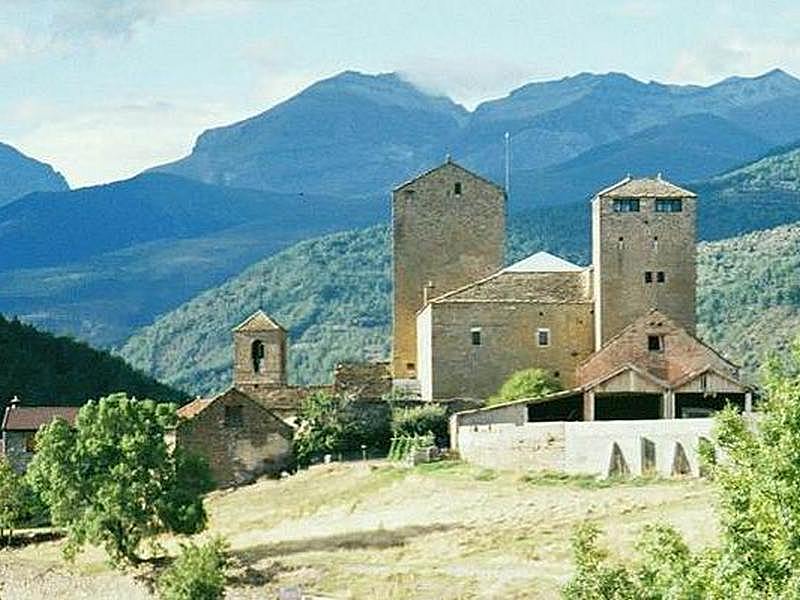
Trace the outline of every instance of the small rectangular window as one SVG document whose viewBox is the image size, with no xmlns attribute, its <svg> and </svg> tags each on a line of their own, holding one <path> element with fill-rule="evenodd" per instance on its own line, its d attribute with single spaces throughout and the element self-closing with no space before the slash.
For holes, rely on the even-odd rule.
<svg viewBox="0 0 800 600">
<path fill-rule="evenodd" d="M 481 335 L 481 328 L 471 328 L 471 342 L 473 346 L 480 346 L 482 342 Z"/>
<path fill-rule="evenodd" d="M 243 426 L 243 410 L 242 406 L 225 406 L 224 421 L 225 427 L 238 428 Z"/>
<path fill-rule="evenodd" d="M 36 449 L 35 442 L 35 432 L 25 433 L 24 441 L 25 453 L 34 453 Z"/>
<path fill-rule="evenodd" d="M 550 346 L 550 329 L 544 328 L 539 328 L 537 331 L 537 342 L 538 346 L 542 347 L 546 347 Z"/>
<path fill-rule="evenodd" d="M 461 182 L 455 182 L 454 185 L 454 192 L 456 196 L 461 195 L 462 191 L 462 186 Z"/>
<path fill-rule="evenodd" d="M 657 277 L 656 279 L 658 283 L 664 283 L 665 281 L 665 274 L 663 271 L 659 271 L 658 273 L 657 271 Z"/>
<path fill-rule="evenodd" d="M 655 335 L 648 335 L 648 350 L 652 352 L 662 352 L 664 345 L 663 340 L 663 336 Z"/>
<path fill-rule="evenodd" d="M 639 199 L 614 199 L 613 202 L 613 212 L 640 212 L 640 203 Z"/>
<path fill-rule="evenodd" d="M 653 273 L 650 271 L 646 271 L 644 274 L 644 279 L 645 283 L 652 283 L 653 279 Z"/>
<path fill-rule="evenodd" d="M 655 212 L 664 213 L 671 213 L 682 212 L 682 199 L 655 199 Z"/>
</svg>

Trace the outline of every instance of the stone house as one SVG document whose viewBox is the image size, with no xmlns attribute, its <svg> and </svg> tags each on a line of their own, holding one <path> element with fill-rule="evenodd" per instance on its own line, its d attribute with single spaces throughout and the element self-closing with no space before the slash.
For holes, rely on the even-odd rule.
<svg viewBox="0 0 800 600">
<path fill-rule="evenodd" d="M 16 472 L 24 472 L 35 454 L 35 436 L 40 428 L 50 423 L 56 418 L 61 418 L 74 427 L 79 408 L 75 407 L 47 406 L 23 406 L 16 396 L 7 407 L 2 420 L 2 454 Z"/>
<path fill-rule="evenodd" d="M 257 401 L 235 388 L 232 388 L 210 399 L 196 399 L 178 410 L 179 422 L 176 428 L 174 440 L 176 446 L 205 458 L 208 462 L 216 484 L 222 488 L 249 482 L 262 475 L 275 475 L 292 467 L 293 461 L 292 448 L 293 428 L 276 414 Z"/>
<path fill-rule="evenodd" d="M 576 367 L 593 352 L 593 300 L 591 271 L 544 252 L 540 252 L 483 279 L 430 300 L 417 316 L 418 376 L 422 398 L 427 400 L 457 397 L 486 398 L 497 392 L 510 373 L 535 365 L 551 372 L 569 387 L 574 386 Z"/>
</svg>

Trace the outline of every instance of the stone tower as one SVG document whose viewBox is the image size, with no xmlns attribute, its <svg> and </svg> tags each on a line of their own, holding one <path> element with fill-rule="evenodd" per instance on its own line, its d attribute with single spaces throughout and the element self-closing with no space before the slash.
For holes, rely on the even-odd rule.
<svg viewBox="0 0 800 600">
<path fill-rule="evenodd" d="M 261 387 L 282 386 L 286 384 L 286 330 L 260 309 L 233 330 L 234 342 L 234 362 L 233 385 L 238 389 L 247 391 Z"/>
<path fill-rule="evenodd" d="M 505 229 L 505 193 L 502 188 L 447 159 L 447 162 L 396 188 L 393 192 L 393 274 L 394 288 L 392 370 L 394 379 L 414 378 L 416 374 L 416 314 L 424 305 L 426 300 L 468 284 L 494 273 L 502 267 L 504 259 Z"/>
<path fill-rule="evenodd" d="M 654 178 L 633 179 L 629 176 L 618 183 L 599 192 L 592 201 L 592 244 L 595 291 L 595 345 L 597 350 L 626 326 L 653 308 L 659 309 L 688 331 L 695 333 L 696 248 L 696 194 L 663 180 L 660 175 Z"/>
</svg>

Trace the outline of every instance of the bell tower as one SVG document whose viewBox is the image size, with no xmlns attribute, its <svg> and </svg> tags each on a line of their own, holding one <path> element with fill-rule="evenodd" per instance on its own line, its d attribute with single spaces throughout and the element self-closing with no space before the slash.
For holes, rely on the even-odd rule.
<svg viewBox="0 0 800 600">
<path fill-rule="evenodd" d="M 233 330 L 234 342 L 234 364 L 233 383 L 235 388 L 266 386 L 282 386 L 286 384 L 286 332 L 284 328 L 260 309 Z"/>
</svg>

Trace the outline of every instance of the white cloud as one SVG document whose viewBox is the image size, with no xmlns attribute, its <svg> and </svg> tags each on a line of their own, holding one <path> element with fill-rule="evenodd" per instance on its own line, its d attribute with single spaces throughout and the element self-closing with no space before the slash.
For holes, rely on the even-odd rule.
<svg viewBox="0 0 800 600">
<path fill-rule="evenodd" d="M 247 113 L 232 111 L 221 106 L 177 104 L 154 100 L 145 100 L 128 103 L 88 107 L 76 113 L 63 113 L 54 105 L 31 104 L 19 105 L 11 109 L 17 117 L 39 123 L 18 136 L 10 136 L 7 141 L 27 154 L 50 164 L 65 175 L 73 188 L 127 178 L 155 165 L 177 159 L 191 151 L 195 138 L 204 129 L 244 117 Z"/>
<path fill-rule="evenodd" d="M 682 50 L 678 55 L 668 75 L 670 81 L 704 84 L 714 83 L 725 77 L 733 75 L 748 76 L 758 75 L 774 68 L 780 68 L 794 72 L 800 72 L 800 38 L 755 38 L 736 31 L 730 31 L 693 48 Z"/>
</svg>

